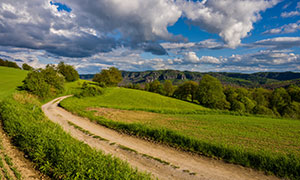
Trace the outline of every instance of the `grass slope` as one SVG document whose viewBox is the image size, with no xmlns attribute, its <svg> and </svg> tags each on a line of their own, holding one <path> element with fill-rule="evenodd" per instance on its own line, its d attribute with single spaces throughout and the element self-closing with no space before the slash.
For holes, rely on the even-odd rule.
<svg viewBox="0 0 300 180">
<path fill-rule="evenodd" d="M 117 158 L 115 158 L 110 155 L 105 155 L 102 151 L 97 151 L 84 143 L 71 137 L 71 135 L 65 132 L 59 125 L 52 122 L 45 117 L 40 107 L 41 105 L 39 101 L 32 96 L 25 93 L 19 93 L 0 102 L 0 115 L 3 122 L 4 129 L 11 137 L 16 146 L 26 154 L 35 164 L 40 171 L 48 175 L 53 179 L 150 179 L 150 175 L 148 174 L 138 172 L 137 169 L 131 168 L 129 164 Z"/>
<path fill-rule="evenodd" d="M 76 104 L 79 103 L 81 107 L 105 107 L 122 109 L 133 110 L 141 110 L 153 112 L 168 113 L 191 113 L 199 111 L 208 111 L 209 109 L 203 107 L 198 105 L 179 100 L 171 98 L 154 93 L 143 91 L 131 89 L 123 88 L 106 88 L 104 94 L 100 96 L 94 97 L 87 97 L 83 99 L 79 99 L 75 98 L 71 100 Z"/>
<path fill-rule="evenodd" d="M 192 112 L 203 108 L 194 104 L 187 104 L 184 102 L 146 92 L 128 89 L 116 88 L 114 89 L 108 89 L 105 95 L 96 97 L 83 98 L 79 99 L 74 97 L 66 99 L 61 102 L 61 106 L 79 115 L 88 117 L 98 123 L 114 129 L 169 144 L 183 149 L 200 153 L 214 157 L 218 157 L 227 161 L 271 172 L 281 177 L 300 178 L 300 154 L 299 150 L 300 144 L 300 121 L 295 120 L 266 118 L 251 116 L 235 116 L 223 114 L 188 114 L 188 112 Z M 159 118 L 144 120 L 133 119 L 119 118 L 117 121 L 103 118 L 95 115 L 95 111 L 85 110 L 89 107 L 95 107 L 98 106 L 110 107 L 122 109 L 134 109 L 159 112 L 169 111 L 173 114 L 161 114 Z M 179 113 L 181 110 L 187 112 L 184 114 Z M 176 110 L 170 111 L 173 106 Z M 130 111 L 129 110 L 127 113 L 129 117 Z"/>
<path fill-rule="evenodd" d="M 23 85 L 22 84 L 22 82 L 25 78 L 28 72 L 29 71 L 26 71 L 14 68 L 4 67 L 0 66 L 0 100 L 10 95 L 16 90 L 17 86 Z"/>
</svg>

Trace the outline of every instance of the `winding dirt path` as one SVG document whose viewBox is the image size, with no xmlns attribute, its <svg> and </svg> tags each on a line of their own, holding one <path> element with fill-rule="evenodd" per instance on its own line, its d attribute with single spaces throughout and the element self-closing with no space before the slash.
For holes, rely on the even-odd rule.
<svg viewBox="0 0 300 180">
<path fill-rule="evenodd" d="M 118 157 L 129 162 L 132 166 L 137 168 L 142 171 L 150 172 L 155 177 L 162 179 L 184 179 L 215 180 L 260 180 L 264 179 L 269 180 L 278 179 L 277 177 L 271 176 L 266 176 L 263 172 L 259 172 L 251 169 L 236 165 L 225 163 L 221 161 L 205 157 L 193 155 L 182 151 L 178 151 L 173 148 L 139 139 L 125 134 L 121 134 L 115 131 L 96 124 L 84 118 L 74 115 L 71 113 L 58 106 L 59 102 L 70 96 L 65 96 L 54 99 L 41 107 L 48 118 L 54 122 L 59 124 L 74 137 L 97 149 L 101 150 L 108 154 Z M 92 137 L 96 135 L 104 138 L 109 141 L 104 141 Z M 82 133 L 84 132 L 77 129 L 80 127 L 90 132 L 88 133 Z"/>
</svg>

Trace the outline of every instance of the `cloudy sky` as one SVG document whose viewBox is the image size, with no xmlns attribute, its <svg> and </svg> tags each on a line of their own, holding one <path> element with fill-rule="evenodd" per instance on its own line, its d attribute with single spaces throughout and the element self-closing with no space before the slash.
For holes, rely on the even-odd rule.
<svg viewBox="0 0 300 180">
<path fill-rule="evenodd" d="M 103 68 L 114 66 L 122 70 L 138 71 L 164 69 L 174 69 L 207 72 L 207 71 L 238 72 L 279 71 L 293 71 L 300 72 L 300 0 L 204 0 L 200 1 L 176 0 L 0 0 L 0 58 L 17 62 L 18 64 L 27 63 L 35 67 L 42 67 L 47 64 L 56 64 L 61 61 L 75 66 L 79 72 L 83 74 L 99 72 Z"/>
</svg>

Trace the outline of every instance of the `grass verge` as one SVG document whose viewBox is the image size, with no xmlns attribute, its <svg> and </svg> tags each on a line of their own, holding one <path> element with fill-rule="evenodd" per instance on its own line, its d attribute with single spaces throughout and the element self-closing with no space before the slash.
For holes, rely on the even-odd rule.
<svg viewBox="0 0 300 180">
<path fill-rule="evenodd" d="M 109 155 L 106 155 L 101 152 L 91 148 L 87 145 L 73 138 L 68 134 L 58 125 L 53 123 L 46 118 L 41 110 L 39 101 L 31 97 L 26 94 L 22 94 L 13 98 L 8 98 L 0 103 L 0 111 L 1 119 L 3 122 L 4 129 L 12 138 L 15 145 L 21 150 L 35 163 L 37 167 L 42 173 L 46 174 L 55 179 L 150 179 L 150 174 L 141 173 L 136 170 L 131 168 L 128 163 L 120 160 Z"/>
</svg>

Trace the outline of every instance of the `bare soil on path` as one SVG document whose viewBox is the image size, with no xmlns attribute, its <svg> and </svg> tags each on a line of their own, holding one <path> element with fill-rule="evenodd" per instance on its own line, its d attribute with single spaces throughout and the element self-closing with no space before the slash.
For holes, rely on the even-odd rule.
<svg viewBox="0 0 300 180">
<path fill-rule="evenodd" d="M 46 116 L 52 121 L 61 125 L 65 131 L 69 132 L 73 137 L 89 145 L 94 148 L 101 150 L 106 153 L 127 161 L 133 167 L 137 168 L 141 171 L 145 171 L 151 173 L 155 178 L 164 179 L 184 179 L 215 180 L 274 180 L 279 178 L 272 176 L 268 176 L 261 172 L 248 168 L 237 165 L 225 163 L 221 161 L 176 150 L 176 149 L 163 145 L 154 143 L 114 131 L 110 129 L 91 122 L 89 119 L 77 116 L 69 112 L 58 106 L 59 102 L 70 96 L 64 96 L 55 99 L 42 106 L 42 108 Z M 90 133 L 85 133 L 81 130 L 78 130 L 79 126 Z M 98 138 L 94 138 L 95 135 L 108 140 L 105 141 Z"/>
</svg>

